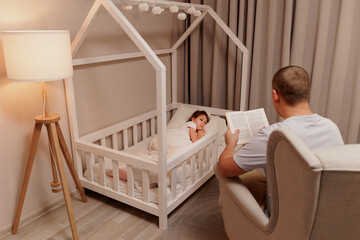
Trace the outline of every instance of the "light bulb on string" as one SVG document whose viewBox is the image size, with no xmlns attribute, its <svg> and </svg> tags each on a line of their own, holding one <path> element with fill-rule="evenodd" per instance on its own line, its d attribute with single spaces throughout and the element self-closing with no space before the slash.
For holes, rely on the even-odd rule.
<svg viewBox="0 0 360 240">
<path fill-rule="evenodd" d="M 152 13 L 155 15 L 159 15 L 165 10 L 163 8 L 156 6 L 152 8 Z"/>
<path fill-rule="evenodd" d="M 149 9 L 149 5 L 147 3 L 143 3 L 143 2 L 139 4 L 138 7 L 139 11 L 142 12 L 147 12 Z"/>
<path fill-rule="evenodd" d="M 185 20 L 186 18 L 186 14 L 184 13 L 178 13 L 178 16 L 177 16 L 179 20 Z"/>
<path fill-rule="evenodd" d="M 174 5 L 172 5 L 172 7 L 171 5 L 169 9 L 171 13 L 178 13 L 179 9 L 178 6 Z"/>
</svg>

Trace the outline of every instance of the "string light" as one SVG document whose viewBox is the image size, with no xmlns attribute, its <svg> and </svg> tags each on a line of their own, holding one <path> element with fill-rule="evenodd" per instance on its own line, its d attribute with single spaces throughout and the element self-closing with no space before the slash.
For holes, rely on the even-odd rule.
<svg viewBox="0 0 360 240">
<path fill-rule="evenodd" d="M 178 13 L 178 16 L 177 16 L 179 20 L 185 20 L 186 18 L 186 14 L 184 13 Z"/>
<path fill-rule="evenodd" d="M 203 11 L 198 10 L 194 7 L 189 4 L 187 9 L 184 10 L 184 12 L 179 13 L 179 7 L 176 5 L 171 5 L 168 10 L 172 13 L 178 13 L 176 17 L 180 20 L 185 20 L 186 18 L 186 13 L 191 14 L 197 17 L 201 16 L 202 12 Z M 141 1 L 142 2 L 138 4 L 138 10 L 141 12 L 145 12 L 149 11 L 150 8 L 148 3 Z M 155 15 L 160 15 L 164 10 L 165 9 L 159 6 L 155 6 L 153 7 L 152 8 L 152 13 Z M 129 11 L 133 9 L 133 5 L 129 4 L 122 3 L 122 5 L 121 5 L 124 10 Z M 157 5 L 158 4 L 156 0 L 153 2 Z"/>
<path fill-rule="evenodd" d="M 156 6 L 152 8 L 152 13 L 155 15 L 159 15 L 165 10 L 163 8 Z"/>
<path fill-rule="evenodd" d="M 142 12 L 147 12 L 149 9 L 149 5 L 146 3 L 140 3 L 138 6 L 139 11 Z"/>
<path fill-rule="evenodd" d="M 195 10 L 193 13 L 194 16 L 199 17 L 201 15 L 201 11 L 199 10 Z"/>
<path fill-rule="evenodd" d="M 178 13 L 179 9 L 178 6 L 174 5 L 172 5 L 172 7 L 171 5 L 169 9 L 171 13 Z"/>
<path fill-rule="evenodd" d="M 129 11 L 133 9 L 133 6 L 132 5 L 122 4 L 122 8 L 127 11 Z"/>
<path fill-rule="evenodd" d="M 193 7 L 191 7 L 187 9 L 187 13 L 189 14 L 193 14 L 196 9 Z"/>
</svg>

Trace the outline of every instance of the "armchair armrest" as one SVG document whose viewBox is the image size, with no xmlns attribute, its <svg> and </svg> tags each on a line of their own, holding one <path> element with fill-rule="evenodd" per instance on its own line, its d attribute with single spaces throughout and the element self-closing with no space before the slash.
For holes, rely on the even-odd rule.
<svg viewBox="0 0 360 240">
<path fill-rule="evenodd" d="M 251 193 L 245 185 L 244 186 L 239 177 L 224 177 L 218 172 L 217 167 L 217 162 L 214 166 L 214 171 L 219 182 L 219 186 L 222 191 L 226 191 L 229 196 L 231 197 L 233 202 L 238 206 L 248 219 L 256 225 L 260 230 L 265 231 L 265 227 L 269 220 L 265 215 L 261 208 Z"/>
</svg>

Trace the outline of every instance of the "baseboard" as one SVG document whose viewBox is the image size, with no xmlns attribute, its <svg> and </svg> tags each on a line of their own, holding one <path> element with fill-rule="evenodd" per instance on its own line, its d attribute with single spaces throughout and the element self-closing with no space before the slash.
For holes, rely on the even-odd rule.
<svg viewBox="0 0 360 240">
<path fill-rule="evenodd" d="M 23 218 L 20 219 L 20 221 L 19 228 L 39 218 L 47 213 L 64 204 L 65 204 L 64 200 L 62 197 L 52 202 L 48 205 Z M 10 224 L 12 225 L 6 226 L 0 230 L 0 238 L 10 235 L 12 231 L 12 228 L 13 224 Z M 80 196 L 77 191 L 76 188 L 75 190 L 70 193 L 70 194 L 72 198 L 75 196 Z"/>
</svg>

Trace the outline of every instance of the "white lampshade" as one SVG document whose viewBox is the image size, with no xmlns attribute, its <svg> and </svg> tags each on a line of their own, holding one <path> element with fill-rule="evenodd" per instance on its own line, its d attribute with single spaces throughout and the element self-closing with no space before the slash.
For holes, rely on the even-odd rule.
<svg viewBox="0 0 360 240">
<path fill-rule="evenodd" d="M 73 74 L 72 57 L 69 31 L 65 30 L 38 30 L 34 31 L 3 31 L 1 34 L 6 68 L 8 79 L 16 81 L 49 81 L 65 79 Z"/>
</svg>

